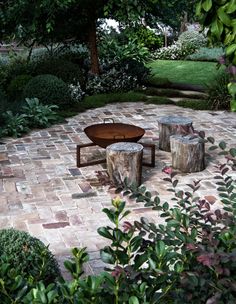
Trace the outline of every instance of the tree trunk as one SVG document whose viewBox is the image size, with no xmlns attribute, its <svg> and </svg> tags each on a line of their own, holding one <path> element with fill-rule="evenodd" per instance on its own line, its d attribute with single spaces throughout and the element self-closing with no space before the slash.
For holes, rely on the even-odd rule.
<svg viewBox="0 0 236 304">
<path fill-rule="evenodd" d="M 96 25 L 96 20 L 95 18 L 93 23 L 92 21 L 88 32 L 88 45 L 90 53 L 91 65 L 91 70 L 90 68 L 91 73 L 95 74 L 99 74 L 100 72 L 98 56 L 97 44 Z"/>
</svg>

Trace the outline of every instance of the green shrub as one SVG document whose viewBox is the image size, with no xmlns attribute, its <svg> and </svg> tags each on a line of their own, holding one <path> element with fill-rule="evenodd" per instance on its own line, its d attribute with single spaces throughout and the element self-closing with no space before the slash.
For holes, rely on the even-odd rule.
<svg viewBox="0 0 236 304">
<path fill-rule="evenodd" d="M 38 62 L 36 66 L 35 73 L 38 75 L 46 74 L 50 74 L 55 76 L 61 79 L 65 82 L 70 84 L 72 83 L 76 85 L 78 81 L 82 87 L 86 84 L 85 83 L 84 77 L 79 65 L 72 63 L 72 62 L 60 59 L 56 59 L 50 58 L 50 59 Z"/>
<path fill-rule="evenodd" d="M 9 85 L 10 81 L 20 75 L 29 75 L 33 76 L 34 74 L 34 64 L 26 60 L 28 59 L 24 57 L 17 57 L 13 59 L 12 59 L 7 66 L 7 71 L 8 83 Z"/>
<path fill-rule="evenodd" d="M 209 61 L 218 62 L 219 58 L 224 55 L 224 53 L 223 48 L 212 48 L 202 47 L 196 51 L 197 52 L 186 57 L 187 60 L 200 61 Z"/>
<path fill-rule="evenodd" d="M 142 44 L 150 50 L 152 51 L 157 49 L 163 46 L 164 42 L 163 36 L 158 35 L 152 30 L 144 26 L 137 26 L 139 27 L 131 28 L 127 28 L 125 29 L 123 34 L 129 38 L 127 39 L 137 39 L 138 44 Z"/>
<path fill-rule="evenodd" d="M 71 98 L 68 87 L 64 81 L 53 75 L 46 74 L 44 75 L 39 75 L 31 79 L 26 86 L 23 92 L 23 97 L 28 98 L 38 98 L 41 103 L 46 104 L 53 104 L 61 106 L 68 104 L 71 102 Z"/>
<path fill-rule="evenodd" d="M 27 118 L 28 122 L 28 126 L 33 127 L 47 127 L 57 120 L 57 114 L 54 110 L 58 109 L 58 107 L 54 105 L 45 105 L 41 104 L 37 98 L 31 98 L 33 99 L 26 98 L 26 105 L 22 107 L 22 109 Z"/>
<path fill-rule="evenodd" d="M 170 46 L 161 48 L 154 53 L 153 54 L 153 58 L 163 60 L 179 60 L 187 58 L 185 57 L 195 52 L 196 49 L 189 44 L 190 45 L 183 45 L 177 41 L 177 43 L 175 43 Z"/>
<path fill-rule="evenodd" d="M 7 66 L 1 63 L 0 66 L 0 86 L 3 88 L 7 87 L 6 86 L 7 81 L 8 77 Z"/>
<path fill-rule="evenodd" d="M 174 43 L 170 46 L 161 48 L 154 53 L 153 56 L 156 59 L 177 60 L 184 59 L 188 56 L 192 54 L 198 49 L 201 47 L 206 46 L 207 42 L 207 41 L 206 37 L 202 34 L 196 31 L 186 31 L 181 34 L 178 39 L 176 43 Z"/>
<path fill-rule="evenodd" d="M 129 40 L 124 44 L 108 36 L 109 37 L 106 37 L 100 42 L 99 47 L 99 57 L 105 62 L 110 62 L 115 61 L 119 62 L 126 59 L 132 59 L 141 62 L 147 62 L 150 58 L 151 56 L 149 51 L 143 44 L 139 44 L 136 39 Z"/>
<path fill-rule="evenodd" d="M 178 43 L 185 47 L 194 49 L 198 49 L 207 45 L 207 39 L 203 34 L 198 32 L 199 31 L 184 31 L 178 38 Z"/>
<path fill-rule="evenodd" d="M 0 88 L 0 126 L 3 125 L 3 121 L 2 114 L 8 110 L 9 108 L 9 106 L 5 92 L 3 91 L 1 87 Z"/>
<path fill-rule="evenodd" d="M 21 99 L 23 91 L 26 85 L 32 78 L 32 76 L 28 75 L 19 75 L 12 79 L 7 89 L 8 94 L 9 98 L 10 101 L 19 100 Z"/>
<path fill-rule="evenodd" d="M 227 85 L 228 85 L 229 81 L 229 74 L 224 71 L 218 74 L 213 81 L 209 84 L 207 88 L 207 92 L 209 96 L 208 101 L 212 110 L 226 110 L 230 109 L 230 106 L 231 96 L 229 93 Z"/>
<path fill-rule="evenodd" d="M 136 87 L 137 87 L 138 83 L 137 77 L 135 75 L 133 76 L 129 75 L 127 72 L 128 69 L 126 67 L 118 69 L 114 68 L 104 72 L 103 74 L 97 75 L 91 74 L 88 79 L 86 87 L 86 93 L 90 95 L 98 94 L 103 93 L 122 92 L 131 90 Z"/>
<path fill-rule="evenodd" d="M 27 116 L 24 114 L 19 114 L 17 113 L 15 114 L 10 110 L 5 112 L 2 115 L 3 127 L 1 130 L 1 136 L 8 136 L 19 137 L 21 136 L 29 130 L 27 124 L 28 126 Z"/>
<path fill-rule="evenodd" d="M 34 280 L 38 281 L 42 280 L 48 283 L 55 281 L 60 276 L 60 272 L 59 267 L 54 257 L 47 247 L 38 239 L 29 235 L 29 234 L 25 232 L 12 229 L 4 229 L 0 231 L 0 257 L 4 256 L 12 267 L 17 269 L 21 274 L 28 278 L 32 277 Z"/>
<path fill-rule="evenodd" d="M 133 59 L 124 59 L 117 63 L 117 65 L 120 67 L 125 68 L 127 74 L 128 74 L 133 77 L 136 77 L 139 84 L 141 84 L 146 81 L 148 77 L 150 74 L 150 68 L 147 68 L 143 62 L 139 62 Z"/>
</svg>

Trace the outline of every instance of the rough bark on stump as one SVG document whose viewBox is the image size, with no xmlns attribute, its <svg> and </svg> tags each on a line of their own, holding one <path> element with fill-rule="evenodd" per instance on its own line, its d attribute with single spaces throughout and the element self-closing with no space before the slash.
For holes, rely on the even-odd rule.
<svg viewBox="0 0 236 304">
<path fill-rule="evenodd" d="M 107 168 L 109 176 L 113 183 L 118 186 L 122 184 L 126 178 L 130 184 L 134 183 L 137 185 L 141 185 L 142 165 L 143 146 L 137 143 L 123 142 L 119 142 L 108 146 L 106 149 Z"/>
<path fill-rule="evenodd" d="M 160 149 L 165 151 L 170 152 L 170 137 L 171 135 L 180 134 L 184 135 L 189 134 L 192 129 L 192 120 L 188 118 L 179 116 L 166 116 L 161 118 L 160 118 L 158 122 L 159 128 L 159 147 Z"/>
<path fill-rule="evenodd" d="M 174 135 L 170 137 L 170 141 L 172 158 L 172 164 L 173 168 L 180 170 L 182 172 L 188 173 L 201 171 L 205 169 L 205 158 L 204 160 L 205 152 L 205 148 L 204 141 L 199 137 L 195 137 L 191 135 L 181 136 L 183 135 Z"/>
</svg>

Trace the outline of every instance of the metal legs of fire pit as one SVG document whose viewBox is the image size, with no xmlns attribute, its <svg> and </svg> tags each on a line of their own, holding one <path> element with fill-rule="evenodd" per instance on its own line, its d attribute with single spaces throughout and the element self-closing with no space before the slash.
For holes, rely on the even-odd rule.
<svg viewBox="0 0 236 304">
<path fill-rule="evenodd" d="M 81 149 L 84 148 L 92 146 L 97 146 L 97 145 L 93 143 L 90 143 L 86 144 L 81 144 L 77 145 L 77 149 L 76 153 L 77 159 L 77 167 L 84 167 L 94 165 L 105 163 L 106 163 L 106 159 L 104 159 L 93 161 L 82 163 L 81 162 Z"/>
<path fill-rule="evenodd" d="M 82 168 L 80 167 L 85 167 L 99 164 L 106 163 L 106 159 L 97 160 L 93 161 L 85 162 L 86 163 L 81 163 L 81 149 L 84 148 L 93 146 L 97 146 L 97 145 L 93 143 L 90 143 L 86 144 L 81 144 L 77 145 L 77 150 L 76 154 L 77 158 L 77 167 Z M 151 156 L 150 163 L 144 162 L 142 162 L 142 165 L 150 167 L 155 167 L 155 146 L 154 144 L 140 143 L 144 148 L 150 149 L 151 152 Z"/>
</svg>

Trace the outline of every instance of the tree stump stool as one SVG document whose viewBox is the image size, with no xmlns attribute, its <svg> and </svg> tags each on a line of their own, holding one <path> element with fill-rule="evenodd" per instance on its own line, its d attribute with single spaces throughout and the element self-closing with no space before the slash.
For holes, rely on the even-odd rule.
<svg viewBox="0 0 236 304">
<path fill-rule="evenodd" d="M 192 120 L 188 118 L 179 116 L 167 116 L 160 118 L 158 122 L 159 128 L 159 147 L 160 149 L 165 151 L 170 152 L 170 137 L 171 135 L 180 134 L 184 135 L 189 134 L 191 129 L 192 129 Z"/>
<path fill-rule="evenodd" d="M 142 166 L 143 146 L 141 144 L 128 142 L 120 142 L 109 145 L 106 149 L 107 168 L 109 176 L 112 182 L 117 186 L 122 185 L 126 177 L 130 184 L 134 182 L 137 186 L 141 184 Z"/>
<path fill-rule="evenodd" d="M 174 135 L 170 137 L 170 141 L 172 158 L 172 167 L 186 173 L 197 172 L 201 171 L 205 169 L 205 158 L 204 160 L 205 152 L 205 146 L 204 142 L 201 137 L 190 135 L 183 136 L 181 135 Z"/>
</svg>

